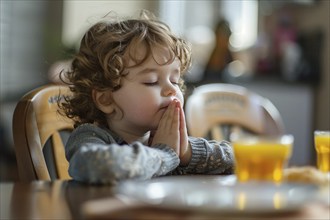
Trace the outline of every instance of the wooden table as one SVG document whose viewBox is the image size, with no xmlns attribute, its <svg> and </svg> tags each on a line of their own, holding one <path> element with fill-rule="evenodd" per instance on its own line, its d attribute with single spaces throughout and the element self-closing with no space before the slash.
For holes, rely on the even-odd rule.
<svg viewBox="0 0 330 220">
<path fill-rule="evenodd" d="M 39 181 L 27 183 L 20 182 L 0 183 L 0 219 L 93 219 L 149 219 L 205 219 L 206 217 L 199 214 L 185 211 L 177 211 L 159 210 L 152 207 L 138 207 L 127 209 L 124 203 L 114 197 L 114 187 L 110 186 L 100 186 L 83 184 L 73 181 L 63 181 L 59 180 L 51 182 Z M 313 203 L 307 205 L 300 211 L 279 216 L 268 216 L 267 219 L 330 219 L 329 207 L 323 204 Z M 120 207 L 110 215 L 105 206 L 99 205 L 100 211 L 99 215 L 86 215 L 84 205 L 103 198 L 107 200 L 107 206 Z M 232 216 L 223 217 L 219 216 L 207 216 L 208 219 L 244 219 L 244 216 L 238 217 Z"/>
<path fill-rule="evenodd" d="M 113 196 L 112 187 L 110 186 L 92 186 L 83 184 L 73 181 L 59 181 L 50 182 L 40 181 L 30 182 L 0 183 L 1 219 L 82 219 L 81 207 L 84 202 L 95 199 Z"/>
</svg>

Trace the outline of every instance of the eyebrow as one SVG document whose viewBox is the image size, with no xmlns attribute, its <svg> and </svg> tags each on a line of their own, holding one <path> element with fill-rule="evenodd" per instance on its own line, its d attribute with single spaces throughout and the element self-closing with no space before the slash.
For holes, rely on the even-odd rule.
<svg viewBox="0 0 330 220">
<path fill-rule="evenodd" d="M 142 69 L 143 70 L 137 72 L 138 75 L 151 73 L 152 72 L 158 72 L 158 69 L 154 68 L 146 68 Z M 175 74 L 180 74 L 180 72 L 179 68 L 176 68 L 171 71 L 171 72 Z"/>
<path fill-rule="evenodd" d="M 146 74 L 152 72 L 157 72 L 157 69 L 155 68 L 146 68 L 142 69 L 142 70 L 137 72 L 138 75 L 142 74 Z"/>
</svg>

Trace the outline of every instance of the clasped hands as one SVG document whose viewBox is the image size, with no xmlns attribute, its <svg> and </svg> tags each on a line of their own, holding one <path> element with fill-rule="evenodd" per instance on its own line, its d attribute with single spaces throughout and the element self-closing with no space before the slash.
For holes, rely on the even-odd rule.
<svg viewBox="0 0 330 220">
<path fill-rule="evenodd" d="M 177 100 L 173 100 L 163 115 L 160 121 L 157 129 L 154 133 L 152 140 L 151 146 L 153 146 L 160 143 L 165 144 L 171 147 L 178 155 L 180 159 L 180 165 L 187 166 L 191 159 L 191 147 L 188 141 L 188 136 L 185 118 L 184 112 L 181 103 Z"/>
</svg>

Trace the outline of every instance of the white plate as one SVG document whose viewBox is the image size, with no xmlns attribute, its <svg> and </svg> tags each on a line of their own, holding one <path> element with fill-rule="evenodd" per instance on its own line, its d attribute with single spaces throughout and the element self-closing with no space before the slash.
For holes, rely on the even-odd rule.
<svg viewBox="0 0 330 220">
<path fill-rule="evenodd" d="M 174 177 L 159 178 L 148 181 L 128 181 L 121 184 L 117 188 L 119 195 L 123 195 L 131 199 L 151 205 L 169 209 L 184 210 L 189 210 L 208 213 L 235 214 L 270 214 L 288 212 L 299 210 L 307 201 L 311 201 L 317 193 L 317 187 L 313 185 L 299 184 L 285 184 L 277 185 L 267 182 L 254 182 L 242 184 L 236 182 L 235 176 L 172 176 Z"/>
</svg>

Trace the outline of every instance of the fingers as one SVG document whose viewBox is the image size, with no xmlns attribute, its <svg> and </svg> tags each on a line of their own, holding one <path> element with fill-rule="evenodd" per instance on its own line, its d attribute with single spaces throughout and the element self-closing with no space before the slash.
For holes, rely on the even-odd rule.
<svg viewBox="0 0 330 220">
<path fill-rule="evenodd" d="M 180 165 L 186 165 L 190 162 L 191 158 L 191 148 L 188 142 L 188 137 L 186 124 L 184 112 L 182 107 L 179 101 L 174 100 L 169 106 L 163 115 L 161 119 L 156 132 L 152 140 L 152 145 L 160 143 L 165 144 L 169 146 L 177 153 L 181 160 Z"/>
<path fill-rule="evenodd" d="M 158 130 L 161 129 L 171 129 L 171 128 L 176 125 L 172 123 L 175 123 L 175 113 L 176 109 L 175 109 L 176 104 L 172 102 L 167 109 L 161 119 L 158 126 Z"/>
<path fill-rule="evenodd" d="M 186 125 L 185 116 L 184 112 L 183 107 L 180 106 L 180 134 L 182 135 L 186 135 L 187 133 L 187 129 Z"/>
<path fill-rule="evenodd" d="M 181 159 L 186 157 L 187 151 L 189 150 L 188 148 L 189 146 L 188 141 L 188 137 L 186 124 L 184 111 L 182 107 L 180 105 L 180 123 L 179 127 L 180 137 L 180 157 Z"/>
<path fill-rule="evenodd" d="M 152 145 L 160 143 L 165 144 L 169 146 L 179 155 L 180 153 L 180 120 L 180 110 L 178 101 L 173 101 L 169 106 L 163 115 L 160 121 L 156 132 L 154 136 L 152 141 Z"/>
</svg>

